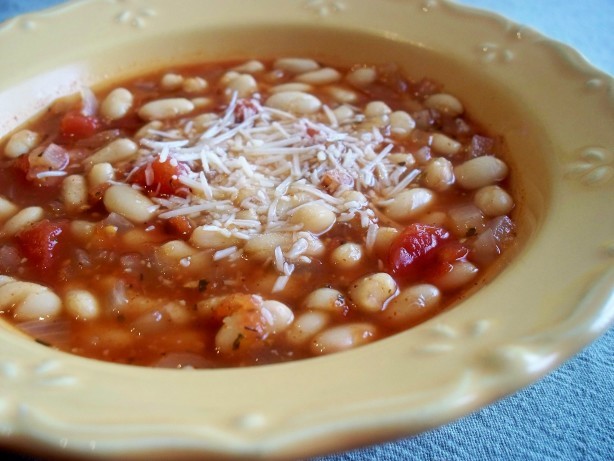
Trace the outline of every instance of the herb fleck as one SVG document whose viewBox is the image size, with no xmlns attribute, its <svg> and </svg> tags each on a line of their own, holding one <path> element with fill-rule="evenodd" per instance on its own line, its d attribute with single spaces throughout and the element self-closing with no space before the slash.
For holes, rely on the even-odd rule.
<svg viewBox="0 0 614 461">
<path fill-rule="evenodd" d="M 243 334 L 239 333 L 234 341 L 232 345 L 232 349 L 235 350 L 239 349 L 241 340 L 244 338 Z"/>
<path fill-rule="evenodd" d="M 203 279 L 202 279 L 198 281 L 198 291 L 200 292 L 204 292 L 206 289 L 209 283 L 207 280 Z"/>
</svg>

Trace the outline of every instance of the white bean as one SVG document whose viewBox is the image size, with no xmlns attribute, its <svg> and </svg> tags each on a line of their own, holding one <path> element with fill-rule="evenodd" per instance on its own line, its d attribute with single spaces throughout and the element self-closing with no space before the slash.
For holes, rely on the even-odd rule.
<svg viewBox="0 0 614 461">
<path fill-rule="evenodd" d="M 382 313 L 383 317 L 388 321 L 394 324 L 401 324 L 409 326 L 414 322 L 420 320 L 431 311 L 439 306 L 441 299 L 441 292 L 436 286 L 429 284 L 418 284 L 405 288 L 390 302 Z"/>
<path fill-rule="evenodd" d="M 138 317 L 131 321 L 131 326 L 134 332 L 139 335 L 142 334 L 149 334 L 160 333 L 164 330 L 170 319 L 155 305 L 151 305 L 152 309 L 141 314 Z M 137 296 L 136 303 L 140 305 L 151 304 L 153 300 L 149 299 L 145 299 L 141 300 L 142 296 Z M 132 305 L 136 300 L 132 300 Z"/>
<path fill-rule="evenodd" d="M 290 326 L 295 318 L 293 312 L 287 305 L 275 300 L 265 300 L 262 304 L 261 308 L 263 315 L 269 322 L 272 328 L 272 333 L 276 334 L 284 330 Z"/>
<path fill-rule="evenodd" d="M 420 221 L 426 224 L 434 226 L 445 227 L 445 224 L 448 218 L 446 213 L 442 211 L 432 211 L 424 214 L 420 217 Z"/>
<path fill-rule="evenodd" d="M 4 150 L 4 155 L 9 158 L 15 158 L 28 153 L 39 144 L 41 138 L 39 134 L 30 130 L 24 129 L 13 134 L 7 143 Z"/>
<path fill-rule="evenodd" d="M 106 208 L 110 212 L 114 212 L 122 216 L 135 223 L 144 223 L 154 217 L 156 207 L 151 200 L 140 192 L 126 185 L 113 185 L 106 190 L 103 198 L 103 202 Z"/>
<path fill-rule="evenodd" d="M 48 288 L 40 286 L 41 292 L 31 293 L 24 298 L 21 303 L 16 305 L 14 309 L 14 318 L 18 320 L 29 320 L 55 317 L 60 313 L 62 306 L 60 298 Z"/>
<path fill-rule="evenodd" d="M 333 265 L 337 268 L 344 270 L 351 270 L 359 267 L 364 255 L 364 251 L 362 245 L 354 243 L 346 243 L 339 246 L 332 251 L 330 258 Z"/>
<path fill-rule="evenodd" d="M 114 179 L 114 174 L 115 174 L 113 166 L 107 162 L 94 164 L 88 174 L 88 180 L 89 186 L 93 188 L 105 183 Z"/>
<path fill-rule="evenodd" d="M 334 312 L 341 312 L 346 308 L 345 298 L 342 293 L 337 290 L 330 288 L 320 288 L 311 292 L 304 300 L 303 305 L 305 309 L 316 310 L 320 310 Z"/>
<path fill-rule="evenodd" d="M 239 98 L 245 98 L 250 96 L 258 90 L 258 83 L 252 75 L 248 74 L 240 74 L 229 81 L 226 85 L 226 89 L 225 94 L 229 97 L 233 96 L 231 95 L 236 92 Z"/>
<path fill-rule="evenodd" d="M 304 256 L 317 257 L 322 257 L 326 251 L 326 247 L 321 239 L 308 232 L 301 232 L 300 235 L 307 240 L 308 244 L 307 248 L 303 254 Z"/>
<path fill-rule="evenodd" d="M 321 107 L 321 102 L 317 97 L 310 94 L 298 91 L 285 91 L 273 94 L 265 101 L 265 106 L 299 115 L 305 115 L 317 112 Z"/>
<path fill-rule="evenodd" d="M 440 154 L 448 156 L 453 156 L 461 152 L 462 148 L 462 144 L 459 142 L 441 133 L 434 133 L 431 137 L 431 146 L 434 151 Z"/>
<path fill-rule="evenodd" d="M 97 151 L 85 160 L 91 165 L 94 165 L 100 163 L 113 163 L 129 159 L 137 153 L 138 147 L 134 141 L 126 138 L 120 138 L 113 141 Z"/>
<path fill-rule="evenodd" d="M 155 120 L 148 123 L 143 126 L 135 133 L 134 138 L 138 140 L 142 138 L 150 137 L 152 130 L 161 130 L 163 127 L 163 123 L 157 120 Z"/>
<path fill-rule="evenodd" d="M 86 180 L 82 175 L 74 174 L 64 178 L 61 188 L 61 196 L 62 202 L 67 212 L 72 213 L 77 213 L 84 210 L 88 205 L 88 193 Z"/>
<path fill-rule="evenodd" d="M 169 262 L 173 264 L 186 257 L 193 256 L 197 251 L 183 240 L 173 240 L 165 243 L 156 249 L 156 257 L 162 261 L 167 263 Z"/>
<path fill-rule="evenodd" d="M 342 198 L 346 205 L 352 202 L 356 202 L 360 206 L 367 206 L 369 202 L 366 196 L 362 193 L 358 191 L 351 189 L 353 190 L 347 190 L 341 193 L 340 198 Z"/>
<path fill-rule="evenodd" d="M 387 126 L 389 126 L 389 115 L 381 115 L 368 118 L 362 121 L 356 128 L 356 130 L 362 133 L 371 133 L 374 129 L 383 129 Z"/>
<path fill-rule="evenodd" d="M 251 220 L 258 220 L 258 216 L 257 212 L 253 209 L 249 208 L 251 209 L 243 209 L 239 211 L 235 214 L 236 219 Z"/>
<path fill-rule="evenodd" d="M 226 87 L 231 81 L 241 75 L 239 72 L 236 72 L 231 70 L 225 73 L 221 76 L 218 83 Z"/>
<path fill-rule="evenodd" d="M 410 167 L 415 165 L 416 161 L 413 155 L 409 153 L 392 153 L 387 156 L 389 161 L 395 163 L 396 165 Z"/>
<path fill-rule="evenodd" d="M 155 328 L 155 323 L 159 323 L 162 319 L 160 315 L 155 315 L 155 313 L 159 313 L 159 298 L 155 298 L 148 296 L 145 294 L 137 294 L 130 297 L 130 303 L 122 311 L 122 313 L 128 311 L 133 314 L 142 314 L 139 319 L 135 319 L 135 323 L 140 324 L 139 327 L 150 328 Z"/>
<path fill-rule="evenodd" d="M 12 277 L 0 274 L 0 287 L 1 287 L 9 283 L 11 283 L 17 280 Z"/>
<path fill-rule="evenodd" d="M 480 209 L 471 203 L 469 203 L 458 206 L 451 207 L 447 212 L 448 218 L 448 227 L 455 232 L 453 233 L 461 238 L 467 236 L 468 233 L 480 232 L 485 226 L 485 221 L 484 216 Z"/>
<path fill-rule="evenodd" d="M 397 229 L 390 227 L 378 227 L 374 243 L 373 250 L 376 256 L 381 259 L 385 259 L 385 258 L 388 253 L 393 241 L 395 240 L 399 233 Z"/>
<path fill-rule="evenodd" d="M 316 70 L 320 68 L 320 65 L 315 61 L 311 59 L 301 58 L 280 58 L 275 61 L 273 65 L 274 68 L 295 74 L 299 74 Z"/>
<path fill-rule="evenodd" d="M 262 62 L 255 60 L 250 60 L 242 64 L 233 68 L 232 70 L 241 73 L 257 73 L 265 70 L 265 66 Z"/>
<path fill-rule="evenodd" d="M 34 206 L 32 207 L 28 207 L 21 210 L 10 218 L 3 226 L 2 233 L 5 236 L 11 236 L 16 234 L 30 225 L 44 218 L 44 213 L 43 208 Z"/>
<path fill-rule="evenodd" d="M 199 93 L 205 91 L 208 87 L 208 82 L 201 77 L 190 77 L 185 79 L 182 83 L 182 90 L 187 93 Z"/>
<path fill-rule="evenodd" d="M 214 102 L 212 98 L 206 97 L 195 97 L 197 98 L 192 98 L 191 101 L 194 105 L 196 110 L 197 109 L 201 109 L 208 108 L 212 107 Z"/>
<path fill-rule="evenodd" d="M 276 93 L 289 91 L 308 92 L 313 91 L 313 86 L 305 83 L 294 82 L 287 83 L 281 84 L 271 87 L 269 91 L 272 93 Z"/>
<path fill-rule="evenodd" d="M 225 296 L 215 296 L 213 297 L 209 297 L 197 302 L 196 306 L 198 314 L 205 318 L 209 318 L 215 314 L 216 310 L 220 307 L 221 303 L 228 298 Z"/>
<path fill-rule="evenodd" d="M 133 104 L 133 96 L 131 92 L 124 88 L 116 88 L 107 95 L 101 104 L 100 109 L 100 114 L 105 118 L 109 120 L 116 120 L 126 116 Z"/>
<path fill-rule="evenodd" d="M 392 111 L 390 107 L 385 103 L 381 101 L 370 101 L 366 106 L 364 110 L 364 115 L 368 117 L 380 117 L 385 115 L 389 115 Z"/>
<path fill-rule="evenodd" d="M 135 227 L 125 231 L 121 236 L 121 240 L 125 243 L 126 246 L 137 249 L 141 248 L 144 245 L 150 243 L 155 243 L 159 242 L 159 237 L 155 235 L 155 233 L 147 231 L 141 227 Z"/>
<path fill-rule="evenodd" d="M 0 196 L 0 222 L 4 221 L 16 214 L 20 210 L 17 206 L 9 200 L 2 196 Z"/>
<path fill-rule="evenodd" d="M 239 320 L 237 316 L 229 316 L 224 318 L 222 326 L 218 331 L 215 337 L 215 345 L 217 351 L 223 354 L 229 354 L 241 347 L 241 340 L 244 338 L 243 333 L 245 326 Z M 253 335 L 252 330 L 257 331 L 254 327 L 247 325 L 250 329 L 247 334 Z"/>
<path fill-rule="evenodd" d="M 313 85 L 325 85 L 337 82 L 341 79 L 341 75 L 336 69 L 326 67 L 301 74 L 295 77 L 296 81 Z"/>
<path fill-rule="evenodd" d="M 353 91 L 347 88 L 340 86 L 332 85 L 325 88 L 325 91 L 337 102 L 341 104 L 351 104 L 356 102 L 359 96 Z"/>
<path fill-rule="evenodd" d="M 4 276 L 0 276 L 0 310 L 13 310 L 13 317 L 17 320 L 29 320 L 51 318 L 57 316 L 60 312 L 62 307 L 62 303 L 59 297 L 48 288 L 35 283 L 19 281 L 11 277 Z"/>
<path fill-rule="evenodd" d="M 275 247 L 279 246 L 283 250 L 287 250 L 292 244 L 292 235 L 288 233 L 266 233 L 264 234 L 259 234 L 249 240 L 244 246 L 244 250 L 248 255 L 256 260 L 263 261 L 274 256 Z"/>
<path fill-rule="evenodd" d="M 396 111 L 391 113 L 389 117 L 391 133 L 395 137 L 403 139 L 408 137 L 416 126 L 414 119 L 405 111 Z"/>
<path fill-rule="evenodd" d="M 66 293 L 64 301 L 68 313 L 78 318 L 85 320 L 93 319 L 99 316 L 100 310 L 97 298 L 89 291 L 81 289 L 72 289 Z"/>
<path fill-rule="evenodd" d="M 440 192 L 449 189 L 454 183 L 455 178 L 452 163 L 448 160 L 444 158 L 434 158 L 425 167 L 423 171 L 422 182 L 428 188 Z"/>
<path fill-rule="evenodd" d="M 190 113 L 194 110 L 194 104 L 186 98 L 169 98 L 167 99 L 162 99 L 149 102 L 144 105 L 139 109 L 138 114 L 141 118 L 148 121 L 169 119 Z"/>
<path fill-rule="evenodd" d="M 94 223 L 86 221 L 80 220 L 71 220 L 69 226 L 71 234 L 83 242 L 87 242 L 91 237 L 96 227 Z"/>
<path fill-rule="evenodd" d="M 329 314 L 322 311 L 315 311 L 311 312 L 306 312 L 297 317 L 286 333 L 286 337 L 288 341 L 295 345 L 303 344 L 320 331 L 329 323 Z"/>
<path fill-rule="evenodd" d="M 432 282 L 435 284 L 443 291 L 451 291 L 462 287 L 470 282 L 478 273 L 478 267 L 467 261 L 458 261 L 453 263 L 450 271 L 438 277 Z"/>
<path fill-rule="evenodd" d="M 376 328 L 372 325 L 368 323 L 355 323 L 344 325 L 331 328 L 320 333 L 311 341 L 311 351 L 318 354 L 326 354 L 350 349 L 367 343 L 374 339 L 376 332 Z"/>
<path fill-rule="evenodd" d="M 377 72 L 375 68 L 369 67 L 362 67 L 351 70 L 346 76 L 346 80 L 352 85 L 356 87 L 361 88 L 366 86 L 374 82 L 377 78 Z"/>
<path fill-rule="evenodd" d="M 434 201 L 435 196 L 433 192 L 425 188 L 412 188 L 401 192 L 394 197 L 392 202 L 385 207 L 385 214 L 390 218 L 397 221 L 407 221 L 424 212 L 429 208 Z"/>
<path fill-rule="evenodd" d="M 474 199 L 474 203 L 486 216 L 493 217 L 505 215 L 509 213 L 514 208 L 514 202 L 511 196 L 502 188 L 496 185 L 491 185 L 479 189 L 475 194 Z"/>
<path fill-rule="evenodd" d="M 491 185 L 502 180 L 507 176 L 508 168 L 504 162 L 493 156 L 481 156 L 469 160 L 455 167 L 454 171 L 457 182 L 462 188 L 470 190 L 479 188 Z"/>
<path fill-rule="evenodd" d="M 353 119 L 355 115 L 354 111 L 351 106 L 347 105 L 341 105 L 334 109 L 333 112 L 339 124 L 343 124 L 345 122 Z"/>
<path fill-rule="evenodd" d="M 179 89 L 182 85 L 184 79 L 181 75 L 173 73 L 166 73 L 161 80 L 161 85 L 164 90 L 171 91 Z"/>
<path fill-rule="evenodd" d="M 177 301 L 171 301 L 162 307 L 163 314 L 170 319 L 172 323 L 179 325 L 186 325 L 192 321 L 193 317 L 193 313 L 188 306 Z"/>
<path fill-rule="evenodd" d="M 385 306 L 386 302 L 392 298 L 397 293 L 397 285 L 393 278 L 387 273 L 381 272 L 362 277 L 353 283 L 349 289 L 348 294 L 350 298 L 360 311 L 371 313 L 381 311 Z"/>
<path fill-rule="evenodd" d="M 452 117 L 456 117 L 464 112 L 464 108 L 462 104 L 455 96 L 444 93 L 437 93 L 439 94 L 434 94 L 428 97 L 424 102 L 425 107 L 432 109 L 435 109 L 443 113 Z"/>
<path fill-rule="evenodd" d="M 228 234 L 220 232 L 215 230 L 209 229 L 205 226 L 198 226 L 192 233 L 189 240 L 191 244 L 198 248 L 211 249 L 215 249 L 217 250 L 227 248 L 239 244 L 239 239 Z"/>
<path fill-rule="evenodd" d="M 274 332 L 275 325 L 282 329 L 287 327 L 286 323 L 291 313 L 280 307 L 281 303 L 276 304 L 270 303 L 268 309 L 263 308 L 264 303 L 260 296 L 235 295 L 234 305 L 230 305 L 230 309 L 237 308 L 232 313 L 223 319 L 223 323 L 215 338 L 216 349 L 220 352 L 226 354 L 235 352 L 250 351 L 263 345 L 266 337 Z M 280 317 L 275 319 L 276 314 Z"/>
<path fill-rule="evenodd" d="M 318 235 L 325 232 L 332 227 L 336 220 L 336 216 L 335 213 L 319 203 L 313 202 L 301 206 L 293 212 L 290 218 L 290 221 L 295 224 L 303 224 L 303 229 Z"/>
</svg>

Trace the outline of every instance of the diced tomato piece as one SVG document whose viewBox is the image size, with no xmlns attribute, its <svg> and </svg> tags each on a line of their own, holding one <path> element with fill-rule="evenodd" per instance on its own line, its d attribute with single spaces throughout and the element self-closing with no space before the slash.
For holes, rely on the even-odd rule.
<svg viewBox="0 0 614 461">
<path fill-rule="evenodd" d="M 34 224 L 18 233 L 16 237 L 22 255 L 32 264 L 39 269 L 45 270 L 51 268 L 54 263 L 59 250 L 58 246 L 63 229 L 62 223 L 52 221 L 45 219 Z"/>
<path fill-rule="evenodd" d="M 166 221 L 167 225 L 167 230 L 171 233 L 180 236 L 188 236 L 192 234 L 193 226 L 189 218 L 185 216 L 176 216 L 170 218 Z"/>
<path fill-rule="evenodd" d="M 141 185 L 151 196 L 168 196 L 172 195 L 185 196 L 188 188 L 179 181 L 179 176 L 187 174 L 190 171 L 187 165 L 169 157 L 163 162 L 157 159 L 149 164 L 143 166 L 130 176 L 130 182 Z"/>
<path fill-rule="evenodd" d="M 71 139 L 75 140 L 88 138 L 96 133 L 99 129 L 101 125 L 100 121 L 95 117 L 83 115 L 80 111 L 72 111 L 65 114 L 60 123 L 60 130 L 61 136 L 65 139 Z"/>
<path fill-rule="evenodd" d="M 315 137 L 315 136 L 320 134 L 320 130 L 317 129 L 310 126 L 309 125 L 306 129 L 306 134 L 311 137 Z"/>
<path fill-rule="evenodd" d="M 440 227 L 417 223 L 414 223 L 405 228 L 393 242 L 390 248 L 388 256 L 388 265 L 389 269 L 392 274 L 401 278 L 405 278 L 417 276 L 420 272 L 425 270 L 429 262 L 428 255 L 444 242 L 450 236 L 449 232 Z"/>
<path fill-rule="evenodd" d="M 29 156 L 27 155 L 22 155 L 15 159 L 13 165 L 17 170 L 23 172 L 24 176 L 29 172 L 30 168 Z"/>
<path fill-rule="evenodd" d="M 451 271 L 455 262 L 465 259 L 469 253 L 469 249 L 460 243 L 458 242 L 445 242 L 428 256 L 429 261 L 426 270 L 426 279 L 435 279 L 444 275 Z"/>
</svg>

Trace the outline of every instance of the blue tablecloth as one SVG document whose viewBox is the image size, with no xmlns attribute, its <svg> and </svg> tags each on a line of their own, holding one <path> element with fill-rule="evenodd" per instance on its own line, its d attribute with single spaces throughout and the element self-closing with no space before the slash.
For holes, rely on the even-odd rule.
<svg viewBox="0 0 614 461">
<path fill-rule="evenodd" d="M 419 436 L 320 458 L 316 461 L 411 460 L 426 461 L 479 460 L 520 460 L 529 461 L 568 460 L 614 460 L 614 329 L 610 329 L 607 333 L 557 370 L 530 387 L 457 421 Z M 462 0 L 461 3 L 497 12 L 517 22 L 534 28 L 548 36 L 573 46 L 598 68 L 614 74 L 614 0 L 584 0 L 575 2 L 563 0 Z M 0 0 L 0 21 L 21 13 L 31 11 L 60 3 L 64 0 Z"/>
</svg>

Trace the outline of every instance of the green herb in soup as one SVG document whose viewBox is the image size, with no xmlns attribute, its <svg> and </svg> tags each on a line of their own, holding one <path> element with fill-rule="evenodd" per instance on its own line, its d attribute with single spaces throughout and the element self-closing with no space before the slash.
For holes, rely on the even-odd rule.
<svg viewBox="0 0 614 461">
<path fill-rule="evenodd" d="M 0 314 L 42 344 L 94 359 L 145 366 L 206 368 L 253 365 L 301 359 L 356 347 L 412 327 L 450 306 L 474 286 L 515 238 L 507 165 L 501 158 L 501 139 L 487 135 L 465 115 L 462 102 L 431 80 L 411 81 L 392 66 L 357 65 L 348 69 L 329 67 L 310 59 L 286 58 L 276 60 L 202 64 L 168 70 L 130 80 L 96 93 L 84 88 L 80 97 L 58 100 L 46 114 L 3 141 L 0 174 Z"/>
</svg>

